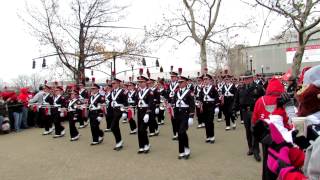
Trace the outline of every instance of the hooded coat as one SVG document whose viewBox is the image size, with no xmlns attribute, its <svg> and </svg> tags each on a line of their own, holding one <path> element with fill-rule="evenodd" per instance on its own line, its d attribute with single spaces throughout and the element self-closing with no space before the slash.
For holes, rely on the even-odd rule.
<svg viewBox="0 0 320 180">
<path fill-rule="evenodd" d="M 266 94 L 258 99 L 255 104 L 255 105 L 252 117 L 252 123 L 255 124 L 259 119 L 261 120 L 268 119 L 270 114 L 276 109 L 277 102 L 277 98 L 280 97 L 281 94 L 285 92 L 285 90 L 284 86 L 278 79 L 274 78 L 272 78 L 269 82 L 266 90 Z"/>
</svg>

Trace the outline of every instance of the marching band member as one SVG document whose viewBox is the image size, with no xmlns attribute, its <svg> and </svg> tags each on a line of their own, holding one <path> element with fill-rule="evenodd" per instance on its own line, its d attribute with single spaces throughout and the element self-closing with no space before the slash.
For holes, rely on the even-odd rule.
<svg viewBox="0 0 320 180">
<path fill-rule="evenodd" d="M 225 82 L 223 80 L 223 76 L 220 76 L 221 79 L 217 82 L 217 90 L 219 94 L 220 98 L 221 101 L 223 98 L 222 91 L 225 84 Z M 222 121 L 222 108 L 223 104 L 221 103 L 220 102 L 219 108 L 218 117 L 217 121 L 219 122 Z"/>
<path fill-rule="evenodd" d="M 164 124 L 165 114 L 164 101 L 165 93 L 164 84 L 163 80 L 159 80 L 159 82 L 157 84 L 157 92 L 160 96 L 159 99 L 160 97 L 159 101 L 160 101 L 159 107 L 159 111 L 158 115 L 156 112 L 156 117 L 158 121 L 158 125 L 162 125 Z"/>
<path fill-rule="evenodd" d="M 139 83 L 139 88 L 140 88 L 136 97 L 137 107 L 138 127 L 138 135 L 139 149 L 138 154 L 144 153 L 148 153 L 150 149 L 149 139 L 148 138 L 147 131 L 148 123 L 150 119 L 150 114 L 153 108 L 154 104 L 153 99 L 154 101 L 153 92 L 149 89 L 148 89 L 146 84 L 147 78 L 141 75 L 137 78 L 137 79 Z"/>
<path fill-rule="evenodd" d="M 42 103 L 41 107 L 40 105 L 41 119 L 43 120 L 44 124 L 45 132 L 44 130 L 43 135 L 47 135 L 51 134 L 54 130 L 52 123 L 51 106 L 53 105 L 53 101 L 54 101 L 52 94 L 50 92 L 50 88 L 46 83 L 44 86 L 44 93 Z"/>
<path fill-rule="evenodd" d="M 101 130 L 99 126 L 101 121 L 103 118 L 103 113 L 100 105 L 105 103 L 105 99 L 104 98 L 99 92 L 100 86 L 96 84 L 93 84 L 91 88 L 91 95 L 89 101 L 89 114 L 90 124 L 92 136 L 92 141 L 91 145 L 96 145 L 102 143 L 104 134 L 102 130 Z"/>
<path fill-rule="evenodd" d="M 169 90 L 168 88 L 167 93 L 168 111 L 170 115 L 171 113 L 171 120 L 173 133 L 173 137 L 172 140 L 178 140 L 178 129 L 176 120 L 173 114 L 172 109 L 174 106 L 174 101 L 173 103 L 174 97 L 175 95 L 178 90 L 179 83 L 178 82 L 178 73 L 172 71 L 173 67 L 172 65 L 171 68 L 170 77 L 171 75 L 171 81 L 169 85 Z"/>
<path fill-rule="evenodd" d="M 106 121 L 106 130 L 105 128 L 104 132 L 111 132 L 111 125 L 113 116 L 112 115 L 112 109 L 110 105 L 110 99 L 112 90 L 112 86 L 111 84 L 107 84 L 105 87 L 105 99 L 106 103 L 105 101 L 106 107 L 105 115 Z"/>
<path fill-rule="evenodd" d="M 195 93 L 196 103 L 196 114 L 198 122 L 198 124 L 197 128 L 201 128 L 205 127 L 205 124 L 203 120 L 203 115 L 201 102 L 200 95 L 201 92 L 203 87 L 203 80 L 201 75 L 200 77 L 200 73 L 198 73 L 197 82 L 197 84 L 195 88 L 194 95 Z"/>
<path fill-rule="evenodd" d="M 68 103 L 67 109 L 68 113 L 68 117 L 70 134 L 70 140 L 72 141 L 76 141 L 79 139 L 80 135 L 80 134 L 77 129 L 75 124 L 76 124 L 77 121 L 79 116 L 81 116 L 81 111 L 78 111 L 81 104 L 82 104 L 78 97 L 79 96 L 79 92 L 76 90 L 72 90 L 71 93 L 70 99 Z"/>
<path fill-rule="evenodd" d="M 134 119 L 134 111 L 133 107 L 134 107 L 136 103 L 135 101 L 137 94 L 135 88 L 136 84 L 134 83 L 130 80 L 130 82 L 128 84 L 128 91 L 127 95 L 128 101 L 128 118 L 130 129 L 130 134 L 136 134 L 137 132 L 137 128 L 136 121 Z"/>
<path fill-rule="evenodd" d="M 193 92 L 194 92 L 195 88 L 191 79 L 188 79 L 187 86 L 188 90 L 189 89 Z M 189 77 L 188 76 L 188 78 L 189 78 Z"/>
<path fill-rule="evenodd" d="M 56 138 L 63 137 L 65 134 L 65 129 L 63 125 L 62 124 L 62 118 L 64 117 L 64 113 L 63 109 L 65 108 L 66 104 L 66 100 L 63 95 L 62 97 L 63 92 L 63 88 L 61 86 L 57 86 L 55 89 L 55 93 L 53 105 L 52 112 L 55 129 L 55 135 L 52 137 Z"/>
<path fill-rule="evenodd" d="M 235 118 L 233 115 L 233 107 L 235 92 L 236 94 L 237 90 L 233 83 L 230 81 L 231 75 L 226 75 L 225 78 L 225 84 L 222 90 L 222 92 L 224 100 L 223 109 L 223 113 L 225 117 L 226 121 L 226 126 L 225 130 L 227 131 L 230 130 L 230 121 L 232 121 L 232 128 L 235 129 L 236 127 Z"/>
<path fill-rule="evenodd" d="M 183 158 L 188 159 L 190 155 L 191 152 L 189 146 L 189 142 L 187 133 L 188 127 L 192 125 L 193 124 L 193 120 L 195 107 L 194 95 L 192 91 L 188 88 L 187 89 L 187 84 L 188 78 L 181 76 L 179 78 L 179 90 L 176 94 L 175 92 L 174 101 L 175 106 L 174 109 L 174 113 L 175 119 L 177 123 L 178 129 L 179 153 L 178 160 Z"/>
<path fill-rule="evenodd" d="M 212 83 L 212 76 L 208 74 L 204 74 L 203 77 L 204 82 L 204 86 L 200 94 L 200 99 L 202 104 L 203 114 L 203 119 L 205 124 L 206 134 L 206 143 L 211 143 L 212 145 L 215 141 L 214 124 L 214 117 L 215 111 L 219 102 L 219 95 L 217 91 Z"/>
<path fill-rule="evenodd" d="M 127 117 L 126 113 L 124 111 L 123 113 L 123 108 L 127 106 L 127 94 L 125 94 L 125 89 L 124 91 L 121 87 L 120 89 L 120 80 L 115 78 L 112 82 L 112 87 L 113 89 L 110 96 L 109 100 L 111 104 L 113 119 L 112 117 L 111 129 L 114 135 L 115 139 L 116 145 L 114 148 L 114 150 L 118 151 L 122 149 L 123 147 L 123 143 L 119 126 L 119 122 L 122 117 L 123 117 L 123 119 Z"/>
<path fill-rule="evenodd" d="M 79 85 L 78 83 L 79 91 L 79 99 L 83 105 L 84 104 L 87 105 L 89 100 L 90 94 L 86 88 L 84 83 L 80 83 Z M 88 110 L 86 106 L 82 106 L 84 107 L 81 110 L 81 114 L 79 114 L 78 119 L 80 125 L 79 128 L 85 128 L 88 124 Z M 81 109 L 77 110 L 80 111 L 80 110 Z"/>
<path fill-rule="evenodd" d="M 150 107 L 151 112 L 149 114 L 149 123 L 148 121 L 150 134 L 149 136 L 151 137 L 160 135 L 159 134 L 159 131 L 158 124 L 155 117 L 156 114 L 159 114 L 160 96 L 160 95 L 157 90 L 155 86 L 154 85 L 155 80 L 150 78 L 150 75 L 149 78 L 147 82 L 147 86 L 153 94 L 153 101 L 154 105 L 151 107 Z"/>
</svg>

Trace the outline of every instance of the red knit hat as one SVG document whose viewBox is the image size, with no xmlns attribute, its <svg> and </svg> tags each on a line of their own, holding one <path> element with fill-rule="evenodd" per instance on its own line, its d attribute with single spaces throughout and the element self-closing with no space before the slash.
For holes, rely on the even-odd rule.
<svg viewBox="0 0 320 180">
<path fill-rule="evenodd" d="M 294 167 L 299 168 L 303 166 L 304 164 L 305 155 L 303 151 L 298 148 L 290 148 L 289 153 L 289 158 L 291 162 L 291 163 Z"/>
</svg>

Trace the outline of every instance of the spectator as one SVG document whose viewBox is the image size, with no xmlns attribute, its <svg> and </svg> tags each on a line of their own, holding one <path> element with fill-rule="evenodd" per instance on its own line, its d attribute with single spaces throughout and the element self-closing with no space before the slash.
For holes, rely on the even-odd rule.
<svg viewBox="0 0 320 180">
<path fill-rule="evenodd" d="M 28 88 L 21 88 L 20 91 L 20 93 L 18 97 L 18 100 L 23 103 L 22 112 L 22 116 L 21 118 L 22 120 L 21 125 L 22 123 L 22 128 L 27 129 L 28 127 L 28 122 L 27 124 L 28 116 L 28 101 L 29 99 Z"/>
<path fill-rule="evenodd" d="M 17 93 L 12 93 L 10 97 L 7 100 L 8 107 L 11 111 L 13 114 L 14 126 L 14 130 L 17 132 L 19 132 L 21 127 L 22 119 L 22 111 L 23 105 L 22 103 L 18 98 L 16 94 Z"/>
<path fill-rule="evenodd" d="M 3 97 L 1 93 L 0 96 L 0 130 L 2 130 L 2 125 L 4 120 L 5 119 L 3 118 L 8 116 L 8 114 L 5 102 L 3 99 Z"/>
<path fill-rule="evenodd" d="M 45 92 L 43 90 L 43 86 L 41 86 L 40 85 L 39 90 L 31 99 L 30 97 L 29 104 L 33 104 L 37 103 L 38 104 L 42 104 L 43 100 L 43 97 Z M 35 111 L 36 126 L 37 125 L 39 127 L 43 127 L 43 122 L 41 121 L 39 112 Z"/>
<path fill-rule="evenodd" d="M 269 82 L 266 91 L 266 95 L 265 95 L 261 97 L 256 101 L 252 117 L 252 124 L 256 125 L 256 123 L 264 122 L 265 119 L 269 119 L 269 115 L 276 109 L 277 105 L 277 98 L 279 98 L 281 94 L 285 92 L 284 86 L 283 85 L 278 79 L 274 78 L 272 78 Z M 272 178 L 272 173 L 270 173 L 267 167 L 267 154 L 268 146 L 266 143 L 262 143 L 263 151 L 263 172 L 262 179 L 265 180 Z"/>
</svg>

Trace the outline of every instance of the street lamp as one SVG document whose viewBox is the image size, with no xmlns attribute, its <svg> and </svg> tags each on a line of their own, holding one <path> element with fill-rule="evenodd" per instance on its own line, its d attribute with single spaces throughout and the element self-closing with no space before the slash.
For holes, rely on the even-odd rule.
<svg viewBox="0 0 320 180">
<path fill-rule="evenodd" d="M 252 65 L 253 57 L 254 56 L 250 55 L 250 67 L 251 75 L 253 73 L 253 69 Z"/>
<path fill-rule="evenodd" d="M 144 57 L 142 59 L 142 65 L 145 66 L 146 66 L 146 61 Z"/>
<path fill-rule="evenodd" d="M 32 65 L 32 69 L 35 69 L 36 64 L 35 60 L 33 60 Z"/>
<path fill-rule="evenodd" d="M 113 69 L 114 75 L 113 73 L 113 78 L 116 78 L 116 61 L 115 63 L 116 59 L 116 54 L 114 50 L 113 53 Z"/>
<path fill-rule="evenodd" d="M 156 61 L 156 67 L 159 67 L 159 62 L 157 58 Z"/>
<path fill-rule="evenodd" d="M 131 76 L 133 80 L 134 78 L 134 65 L 131 65 L 131 67 L 132 75 Z"/>
<path fill-rule="evenodd" d="M 46 59 L 44 58 L 43 57 L 42 68 L 45 68 L 46 66 Z"/>
</svg>

